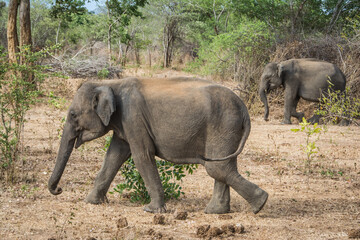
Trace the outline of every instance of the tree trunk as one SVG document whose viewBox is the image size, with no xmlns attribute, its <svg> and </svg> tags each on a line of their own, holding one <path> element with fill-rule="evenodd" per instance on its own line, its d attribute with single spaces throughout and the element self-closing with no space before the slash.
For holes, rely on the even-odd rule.
<svg viewBox="0 0 360 240">
<path fill-rule="evenodd" d="M 149 46 L 148 49 L 148 55 L 149 63 L 149 67 L 153 66 L 152 65 L 151 56 L 151 51 Z"/>
<path fill-rule="evenodd" d="M 111 46 L 111 34 L 112 30 L 111 15 L 110 8 L 108 0 L 106 2 L 108 18 L 108 52 L 109 56 L 108 57 L 109 64 L 111 67 L 111 55 L 112 51 Z"/>
<path fill-rule="evenodd" d="M 19 12 L 20 32 L 20 47 L 22 47 L 26 45 L 30 45 L 32 44 L 31 31 L 30 9 L 30 0 L 22 0 L 20 1 Z"/>
<path fill-rule="evenodd" d="M 22 49 L 22 51 L 25 51 L 24 47 L 28 45 L 29 50 L 26 50 L 26 55 L 32 51 L 32 41 L 31 30 L 30 9 L 30 0 L 20 0 L 19 11 L 20 34 L 20 49 Z M 31 83 L 33 88 L 36 89 L 36 84 L 34 80 L 34 75 L 30 72 L 26 71 L 26 72 L 21 73 L 23 79 L 28 82 Z M 28 56 L 25 56 L 21 55 L 20 58 L 20 64 L 22 64 L 30 66 L 33 63 L 27 62 L 26 61 Z"/>
<path fill-rule="evenodd" d="M 170 19 L 164 27 L 163 34 L 163 38 L 164 58 L 164 67 L 166 68 L 170 67 L 172 60 L 173 48 L 176 37 L 177 39 L 178 33 L 178 23 L 176 19 Z"/>
<path fill-rule="evenodd" d="M 17 63 L 16 56 L 16 52 L 18 52 L 18 47 L 19 45 L 17 31 L 17 14 L 18 4 L 19 6 L 18 0 L 10 0 L 8 10 L 8 14 L 7 33 L 8 47 L 9 61 L 13 63 Z"/>
<path fill-rule="evenodd" d="M 338 0 L 337 4 L 336 5 L 331 19 L 327 30 L 327 33 L 331 32 L 334 26 L 340 15 L 342 7 L 344 0 Z"/>
<path fill-rule="evenodd" d="M 108 57 L 109 64 L 111 67 L 111 56 L 112 52 L 111 45 L 111 33 L 112 27 L 111 23 L 109 23 L 108 30 L 108 52 L 109 56 Z"/>
</svg>

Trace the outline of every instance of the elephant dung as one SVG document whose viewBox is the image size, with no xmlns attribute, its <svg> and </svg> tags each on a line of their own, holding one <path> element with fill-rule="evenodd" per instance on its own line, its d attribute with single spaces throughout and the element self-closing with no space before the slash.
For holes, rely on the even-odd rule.
<svg viewBox="0 0 360 240">
<path fill-rule="evenodd" d="M 186 212 L 179 211 L 175 211 L 174 216 L 175 219 L 178 220 L 186 220 L 188 215 L 188 213 Z"/>
<path fill-rule="evenodd" d="M 355 229 L 357 230 L 353 230 L 349 231 L 348 236 L 350 238 L 360 238 L 360 229 Z"/>
<path fill-rule="evenodd" d="M 235 226 L 232 224 L 226 224 L 222 226 L 221 225 L 221 230 L 226 234 L 231 234 L 235 233 Z"/>
<path fill-rule="evenodd" d="M 220 220 L 229 220 L 233 218 L 231 215 L 221 214 L 218 216 L 219 221 Z"/>
<path fill-rule="evenodd" d="M 206 236 L 209 229 L 210 229 L 210 225 L 206 224 L 206 225 L 199 226 L 197 229 L 196 235 L 199 237 L 204 237 Z"/>
<path fill-rule="evenodd" d="M 153 219 L 153 224 L 158 225 L 164 225 L 165 223 L 165 217 L 164 215 L 156 214 Z"/>
<path fill-rule="evenodd" d="M 156 232 L 154 229 L 150 228 L 146 233 L 151 236 L 153 237 L 150 239 L 162 239 L 163 236 L 161 232 Z"/>
<path fill-rule="evenodd" d="M 120 217 L 117 221 L 117 227 L 118 229 L 127 227 L 128 225 L 127 219 L 124 217 Z"/>
<path fill-rule="evenodd" d="M 208 230 L 207 235 L 209 237 L 215 237 L 222 234 L 223 233 L 222 229 L 221 229 L 217 227 L 212 227 Z"/>
</svg>

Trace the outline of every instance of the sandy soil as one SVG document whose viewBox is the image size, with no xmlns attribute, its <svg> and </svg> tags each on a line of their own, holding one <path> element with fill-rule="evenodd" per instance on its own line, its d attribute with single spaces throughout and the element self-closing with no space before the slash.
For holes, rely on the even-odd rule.
<svg viewBox="0 0 360 240">
<path fill-rule="evenodd" d="M 280 125 L 278 117 L 264 123 L 259 115 L 252 118 L 252 131 L 243 152 L 238 158 L 238 167 L 241 174 L 267 191 L 270 196 L 266 205 L 260 213 L 254 216 L 245 200 L 231 190 L 231 213 L 222 215 L 206 215 L 203 211 L 212 194 L 213 181 L 206 173 L 201 165 L 193 175 L 185 176 L 182 186 L 186 196 L 167 202 L 168 213 L 164 214 L 163 224 L 154 223 L 154 214 L 144 212 L 141 205 L 132 203 L 117 194 L 108 195 L 109 203 L 100 205 L 87 204 L 83 200 L 92 187 L 93 182 L 104 156 L 104 139 L 100 139 L 84 145 L 73 153 L 68 163 L 60 183 L 64 191 L 61 195 L 53 196 L 47 191 L 47 182 L 55 163 L 56 153 L 59 143 L 58 132 L 61 128 L 61 122 L 74 90 L 81 79 L 49 81 L 48 88 L 54 91 L 55 95 L 63 96 L 67 101 L 61 110 L 46 102 L 47 98 L 29 111 L 28 120 L 25 126 L 23 163 L 17 172 L 23 177 L 19 183 L 12 185 L 0 183 L 0 239 L 199 239 L 199 227 L 210 224 L 213 235 L 202 236 L 206 238 L 221 239 L 348 239 L 354 229 L 360 229 L 360 152 L 358 148 L 360 143 L 359 127 L 352 126 L 348 127 L 329 126 L 327 132 L 321 135 L 316 144 L 320 149 L 311 164 L 312 174 L 304 174 L 304 163 L 305 155 L 300 146 L 305 140 L 303 133 L 293 133 L 290 129 L 299 125 Z M 222 233 L 214 227 L 225 229 L 224 225 L 237 227 L 244 226 L 244 233 L 229 231 Z M 184 221 L 175 219 L 176 212 L 187 212 L 187 217 Z M 123 179 L 118 175 L 112 185 L 111 189 Z M 125 217 L 129 225 L 123 224 Z"/>
</svg>

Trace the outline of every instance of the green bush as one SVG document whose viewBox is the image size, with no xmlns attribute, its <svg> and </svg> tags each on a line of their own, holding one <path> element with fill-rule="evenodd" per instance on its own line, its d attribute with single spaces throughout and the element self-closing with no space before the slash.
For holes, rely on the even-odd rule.
<svg viewBox="0 0 360 240">
<path fill-rule="evenodd" d="M 0 153 L 0 179 L 4 178 L 8 181 L 13 182 L 16 176 L 15 171 L 15 163 L 19 160 L 21 141 L 21 137 L 25 120 L 25 115 L 32 105 L 36 103 L 39 95 L 41 93 L 38 89 L 39 85 L 45 77 L 43 73 L 45 66 L 35 65 L 37 61 L 45 56 L 47 49 L 37 52 L 32 52 L 28 46 L 24 46 L 17 55 L 17 59 L 21 59 L 21 63 L 10 63 L 5 53 L 0 48 Z"/>
<path fill-rule="evenodd" d="M 313 126 L 309 121 L 308 123 L 304 117 L 302 120 L 303 121 L 298 124 L 300 124 L 300 128 L 295 129 L 291 129 L 291 131 L 296 132 L 303 132 L 305 135 L 305 144 L 301 146 L 303 150 L 306 155 L 305 164 L 305 172 L 312 173 L 311 164 L 315 154 L 317 153 L 319 149 L 316 145 L 316 143 L 319 139 L 320 135 L 322 132 L 326 132 L 327 130 L 326 126 L 320 128 L 316 122 Z"/>
<path fill-rule="evenodd" d="M 349 87 L 343 92 L 338 91 L 334 91 L 329 88 L 327 92 L 323 94 L 320 100 L 320 108 L 315 113 L 321 115 L 326 122 L 330 122 L 337 123 L 342 119 L 356 124 L 359 125 L 356 120 L 360 118 L 360 99 L 355 98 L 349 96 Z"/>
<path fill-rule="evenodd" d="M 109 78 L 108 77 L 110 72 L 109 71 L 107 68 L 104 68 L 99 71 L 97 73 L 98 78 L 103 79 Z"/>
<path fill-rule="evenodd" d="M 182 188 L 179 184 L 182 178 L 186 176 L 186 172 L 191 175 L 196 168 L 197 168 L 197 164 L 183 165 L 178 165 L 162 160 L 156 160 L 156 163 L 164 190 L 165 196 L 165 200 L 174 199 L 178 199 L 182 195 L 184 195 L 184 192 L 182 192 Z M 129 197 L 131 202 L 150 203 L 150 197 L 146 189 L 144 181 L 137 170 L 134 162 L 131 157 L 127 162 L 123 164 L 122 168 L 120 170 L 121 174 L 125 179 L 124 183 L 118 184 L 113 190 L 121 195 L 125 190 L 129 192 Z"/>
</svg>

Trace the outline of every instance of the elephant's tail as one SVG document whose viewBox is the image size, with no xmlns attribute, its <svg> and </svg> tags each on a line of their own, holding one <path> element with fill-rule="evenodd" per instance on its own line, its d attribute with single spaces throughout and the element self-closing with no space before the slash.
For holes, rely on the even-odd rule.
<svg viewBox="0 0 360 240">
<path fill-rule="evenodd" d="M 225 157 L 221 158 L 207 158 L 203 156 L 200 156 L 202 160 L 207 161 L 222 161 L 230 159 L 238 156 L 242 151 L 245 145 L 247 139 L 250 133 L 251 128 L 250 117 L 248 116 L 244 121 L 243 125 L 244 127 L 244 131 L 241 139 L 237 150 L 233 153 Z"/>
</svg>

